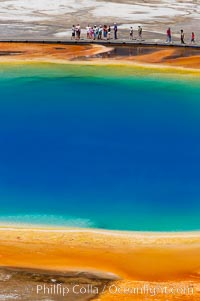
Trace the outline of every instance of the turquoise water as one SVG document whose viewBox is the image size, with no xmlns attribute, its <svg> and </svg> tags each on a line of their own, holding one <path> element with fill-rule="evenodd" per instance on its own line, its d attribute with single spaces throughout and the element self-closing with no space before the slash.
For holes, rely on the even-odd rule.
<svg viewBox="0 0 200 301">
<path fill-rule="evenodd" d="M 80 67 L 81 73 L 80 77 L 77 67 L 63 70 L 52 66 L 37 68 L 33 66 L 24 68 L 11 67 L 0 70 L 0 206 L 0 222 L 40 224 L 124 230 L 169 231 L 200 230 L 200 88 L 198 81 L 192 82 L 185 79 L 178 81 L 157 76 L 111 77 L 105 69 L 106 76 L 87 67 Z"/>
</svg>

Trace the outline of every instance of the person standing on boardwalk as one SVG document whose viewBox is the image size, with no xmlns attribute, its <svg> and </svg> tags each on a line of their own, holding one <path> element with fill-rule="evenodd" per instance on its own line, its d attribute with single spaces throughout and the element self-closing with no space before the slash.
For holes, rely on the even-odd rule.
<svg viewBox="0 0 200 301">
<path fill-rule="evenodd" d="M 102 36 L 103 30 L 102 26 L 100 24 L 98 31 L 98 39 L 101 40 L 102 40 Z"/>
<path fill-rule="evenodd" d="M 184 38 L 185 38 L 184 32 L 181 28 L 181 44 L 185 44 Z"/>
<path fill-rule="evenodd" d="M 91 32 L 90 30 L 91 34 L 91 39 L 94 40 L 95 40 L 95 32 L 94 27 L 91 27 Z"/>
<path fill-rule="evenodd" d="M 96 39 L 98 39 L 99 35 L 99 28 L 100 27 L 96 26 Z"/>
<path fill-rule="evenodd" d="M 71 40 L 75 40 L 76 29 L 74 24 L 72 27 L 72 31 Z"/>
<path fill-rule="evenodd" d="M 98 29 L 96 25 L 95 24 L 93 29 L 94 33 L 94 40 L 96 40 L 98 33 Z"/>
<path fill-rule="evenodd" d="M 133 27 L 130 27 L 130 40 L 133 40 Z"/>
<path fill-rule="evenodd" d="M 167 30 L 167 38 L 166 43 L 171 43 L 172 41 L 171 30 L 170 26 Z"/>
<path fill-rule="evenodd" d="M 193 43 L 194 45 L 195 41 L 195 36 L 194 32 L 192 32 L 191 43 Z"/>
<path fill-rule="evenodd" d="M 114 38 L 115 40 L 119 37 L 117 37 L 118 28 L 116 23 L 114 23 Z"/>
<path fill-rule="evenodd" d="M 79 24 L 77 24 L 76 29 L 76 39 L 79 40 L 80 40 L 81 30 L 81 28 Z"/>
<path fill-rule="evenodd" d="M 88 26 L 86 28 L 87 35 L 87 39 L 91 39 L 90 32 L 90 25 L 88 23 Z"/>
<path fill-rule="evenodd" d="M 103 28 L 103 35 L 104 39 L 107 39 L 108 31 L 107 25 L 104 25 Z"/>
<path fill-rule="evenodd" d="M 112 27 L 108 26 L 108 35 L 107 40 L 110 40 L 111 36 L 111 28 Z"/>
<path fill-rule="evenodd" d="M 140 26 L 138 26 L 138 38 L 141 39 L 142 39 L 142 27 Z"/>
</svg>

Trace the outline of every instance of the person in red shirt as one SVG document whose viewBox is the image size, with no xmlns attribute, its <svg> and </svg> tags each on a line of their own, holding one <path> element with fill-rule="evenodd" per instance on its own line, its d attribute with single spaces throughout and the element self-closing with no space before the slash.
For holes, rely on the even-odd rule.
<svg viewBox="0 0 200 301">
<path fill-rule="evenodd" d="M 167 40 L 166 41 L 167 43 L 171 43 L 172 41 L 171 33 L 171 29 L 169 27 L 167 30 Z"/>
<path fill-rule="evenodd" d="M 195 36 L 194 32 L 192 32 L 191 43 L 195 43 Z"/>
</svg>

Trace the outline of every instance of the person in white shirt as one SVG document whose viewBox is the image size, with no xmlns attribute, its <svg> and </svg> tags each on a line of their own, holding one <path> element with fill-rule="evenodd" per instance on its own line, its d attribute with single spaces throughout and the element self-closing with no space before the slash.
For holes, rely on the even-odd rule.
<svg viewBox="0 0 200 301">
<path fill-rule="evenodd" d="M 133 40 L 133 27 L 130 27 L 130 40 Z"/>
<path fill-rule="evenodd" d="M 91 39 L 90 31 L 91 27 L 90 28 L 89 23 L 87 27 L 86 26 L 87 39 Z"/>
<path fill-rule="evenodd" d="M 81 28 L 79 24 L 77 24 L 76 29 L 76 39 L 79 40 L 80 40 L 81 30 Z"/>
</svg>

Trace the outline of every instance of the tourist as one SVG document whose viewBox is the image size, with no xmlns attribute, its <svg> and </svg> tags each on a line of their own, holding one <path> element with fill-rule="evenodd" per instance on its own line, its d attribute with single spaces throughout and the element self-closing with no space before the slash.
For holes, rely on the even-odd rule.
<svg viewBox="0 0 200 301">
<path fill-rule="evenodd" d="M 72 31 L 71 40 L 75 40 L 75 36 L 76 30 L 75 25 L 72 26 Z"/>
<path fill-rule="evenodd" d="M 81 28 L 79 24 L 77 24 L 76 29 L 76 39 L 79 40 L 80 40 L 81 32 Z"/>
<path fill-rule="evenodd" d="M 133 27 L 130 27 L 130 40 L 133 40 Z"/>
<path fill-rule="evenodd" d="M 184 38 L 185 38 L 184 32 L 181 28 L 181 44 L 185 44 Z"/>
<path fill-rule="evenodd" d="M 94 40 L 94 28 L 92 27 L 90 27 L 90 39 Z"/>
<path fill-rule="evenodd" d="M 107 39 L 110 40 L 111 36 L 111 27 L 109 25 L 108 30 L 108 35 Z"/>
<path fill-rule="evenodd" d="M 104 25 L 103 30 L 103 35 L 104 39 L 107 39 L 108 31 L 107 25 Z"/>
<path fill-rule="evenodd" d="M 95 24 L 93 29 L 94 33 L 94 40 L 96 40 L 98 33 L 98 29 L 96 25 Z"/>
<path fill-rule="evenodd" d="M 171 30 L 169 27 L 167 30 L 167 38 L 166 43 L 171 43 L 172 41 Z"/>
<path fill-rule="evenodd" d="M 90 32 L 90 25 L 88 24 L 87 28 L 86 26 L 87 39 L 91 39 Z"/>
<path fill-rule="evenodd" d="M 115 40 L 119 37 L 117 37 L 118 28 L 116 23 L 114 23 L 114 38 Z"/>
<path fill-rule="evenodd" d="M 99 37 L 99 27 L 96 27 L 96 36 L 95 34 L 97 40 Z"/>
<path fill-rule="evenodd" d="M 102 40 L 102 36 L 103 30 L 102 26 L 100 24 L 98 31 L 98 39 L 101 40 Z"/>
<path fill-rule="evenodd" d="M 192 32 L 191 43 L 193 43 L 194 45 L 195 41 L 195 36 L 194 32 Z"/>
<path fill-rule="evenodd" d="M 138 26 L 138 38 L 141 39 L 142 39 L 142 27 L 140 26 Z"/>
</svg>

